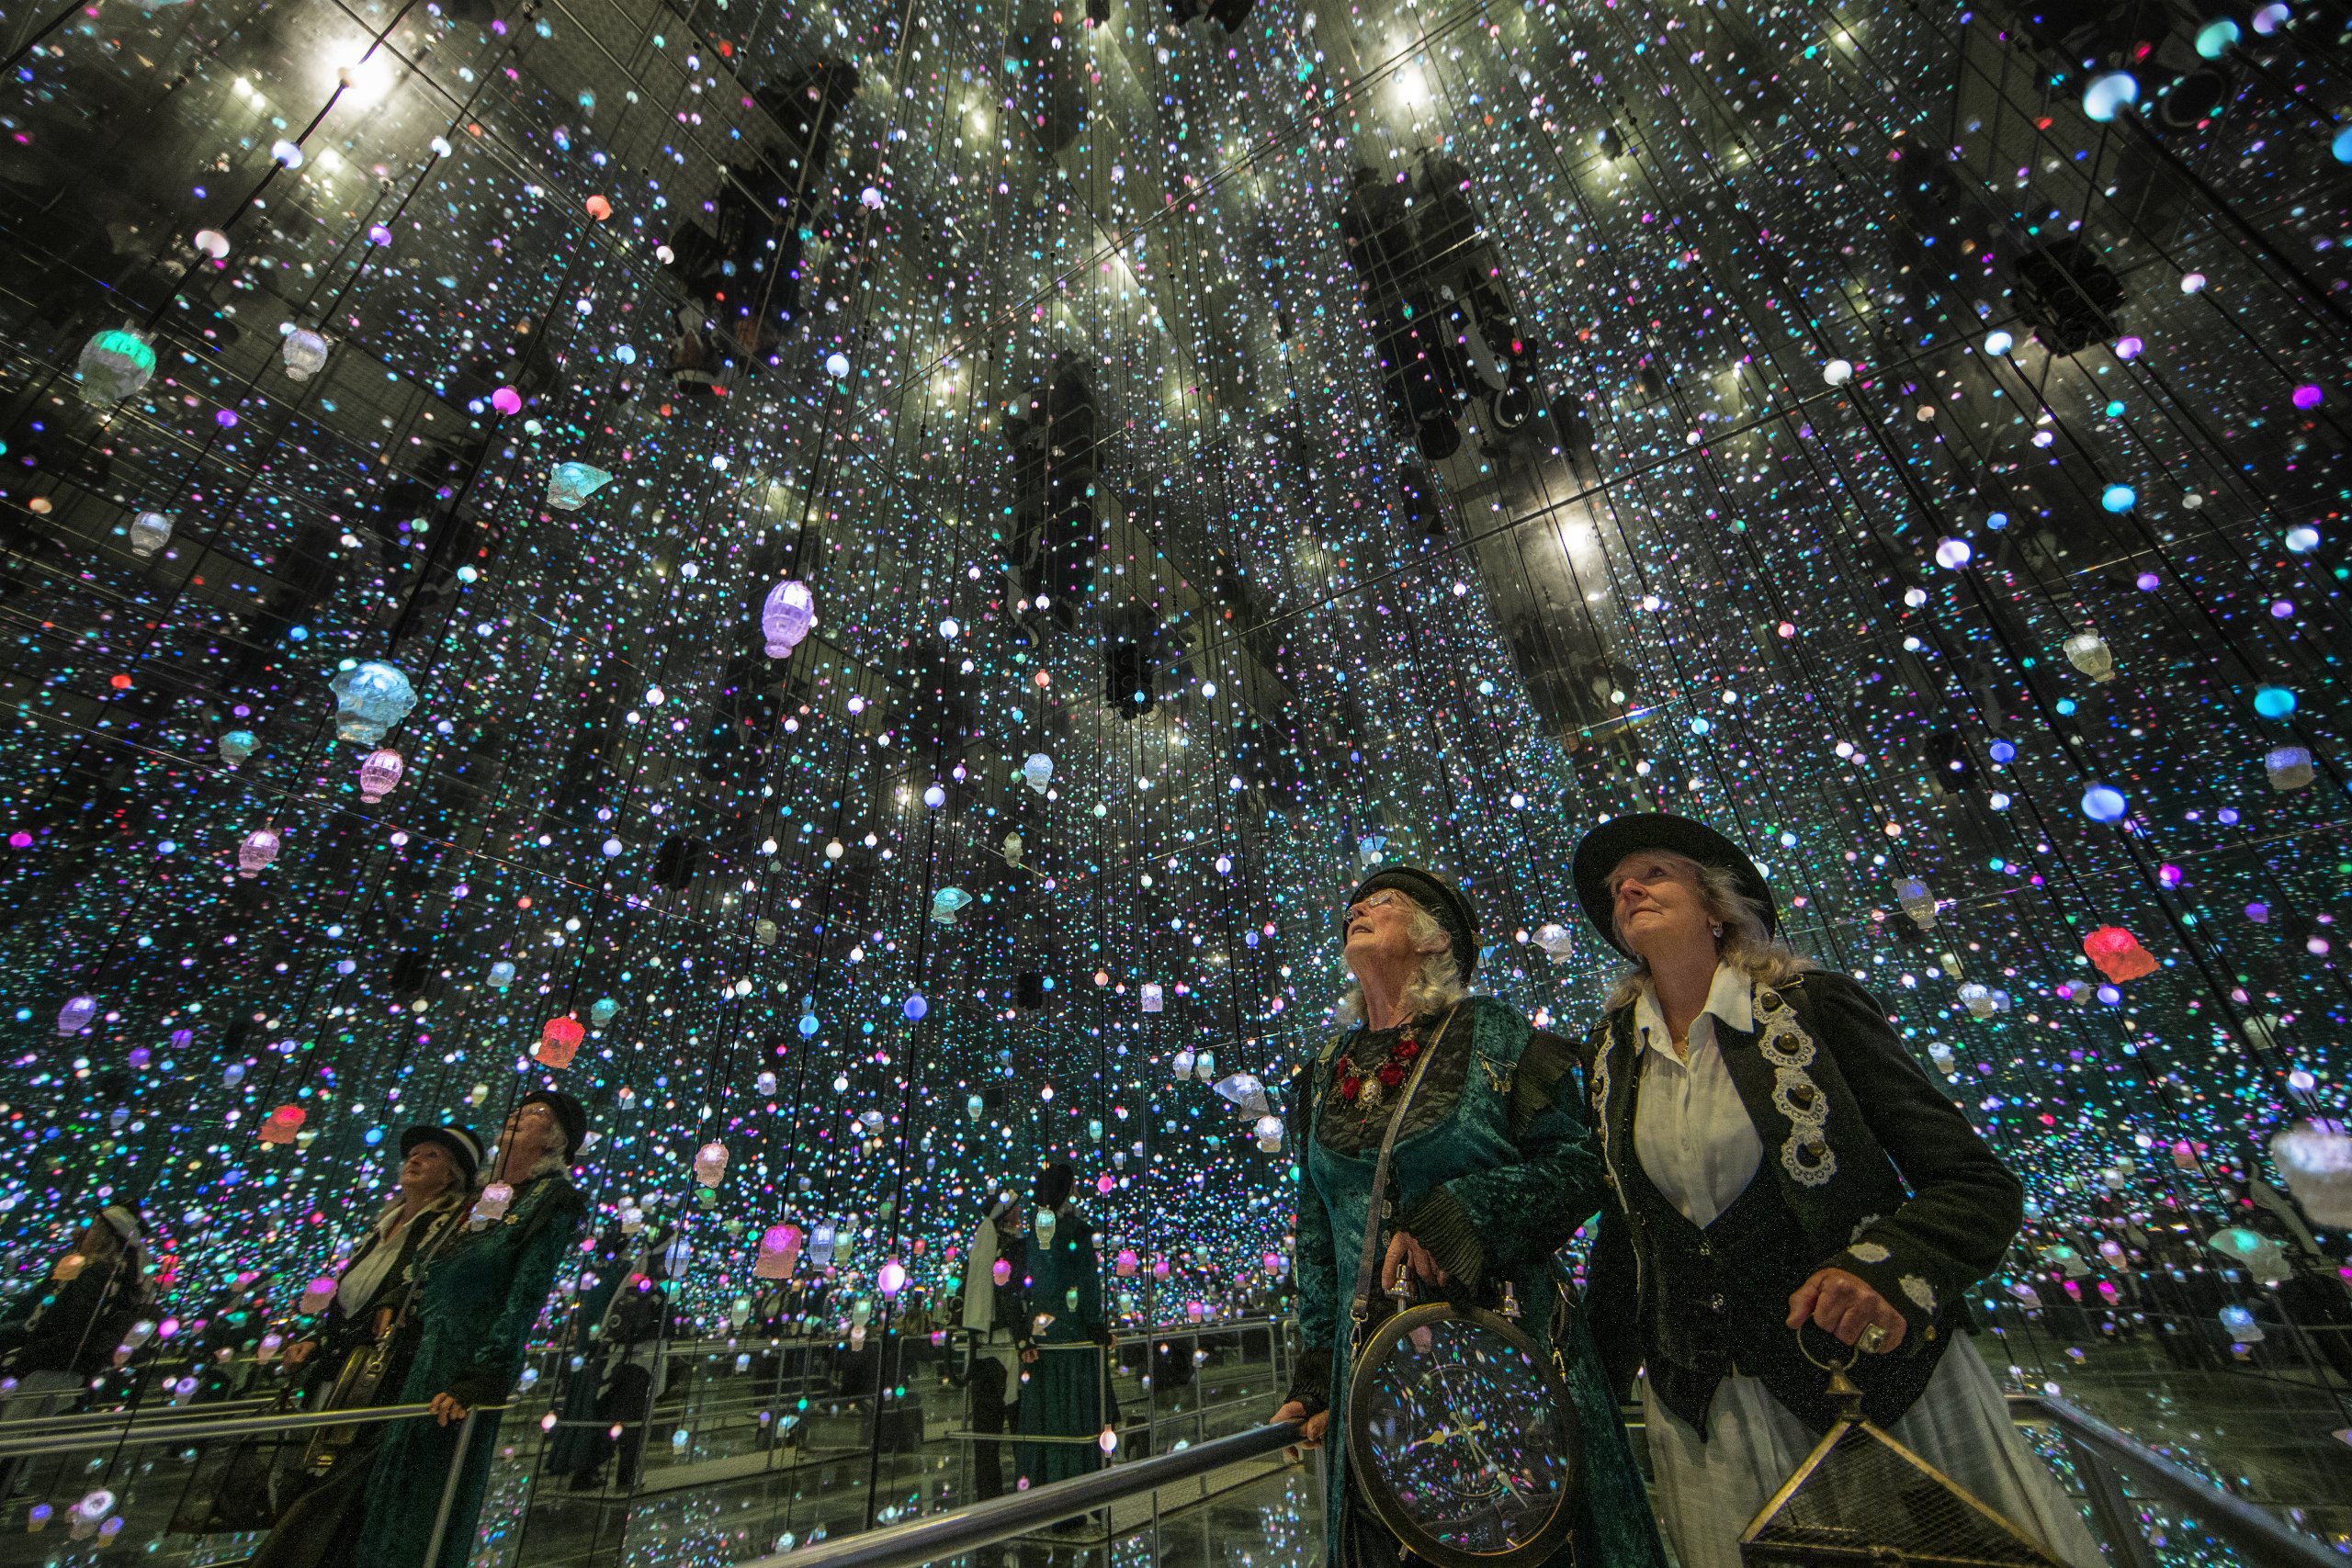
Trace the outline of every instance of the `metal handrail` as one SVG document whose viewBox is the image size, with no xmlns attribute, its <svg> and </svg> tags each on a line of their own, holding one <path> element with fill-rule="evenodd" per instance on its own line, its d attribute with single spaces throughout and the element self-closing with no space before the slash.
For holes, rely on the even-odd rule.
<svg viewBox="0 0 2352 1568">
<path fill-rule="evenodd" d="M 1297 1441 L 1297 1424 L 1271 1426 L 885 1529 L 847 1536 L 754 1560 L 741 1568 L 913 1568 L 999 1543 L 1227 1465 L 1271 1454 Z M 2257 1568 L 2345 1568 L 2342 1556 L 2053 1394 L 2010 1394 L 2008 1411 L 2021 1424 L 2049 1424 L 2062 1434 L 2082 1476 L 2090 1505 L 2117 1555 L 2130 1568 L 2157 1568 L 2154 1553 L 2117 1480 L 2127 1476 L 2168 1507 L 2191 1517 Z"/>
<path fill-rule="evenodd" d="M 200 1421 L 158 1421 L 143 1427 L 133 1421 L 119 1434 L 85 1430 L 22 1438 L 0 1438 L 0 1459 L 40 1456 L 77 1451 L 101 1439 L 108 1446 L 132 1447 L 200 1442 L 302 1431 L 319 1427 L 371 1425 L 432 1415 L 430 1404 L 413 1404 Z M 468 1415 L 503 1412 L 508 1406 L 503 1404 L 475 1407 Z"/>
<path fill-rule="evenodd" d="M 2257 1568 L 2344 1568 L 2345 1558 L 2310 1537 L 2290 1529 L 2264 1509 L 2235 1495 L 2091 1416 L 2065 1399 L 2052 1394 L 2013 1393 L 2007 1395 L 2009 1414 L 2021 1424 L 2048 1423 L 2062 1433 L 2083 1477 L 2088 1501 L 2120 1558 L 2131 1568 L 2158 1568 L 2153 1549 L 2117 1483 L 2118 1472 L 2133 1480 L 2167 1506 L 2191 1516 Z"/>
<path fill-rule="evenodd" d="M 62 1428 L 85 1431 L 139 1421 L 216 1419 L 239 1410 L 258 1411 L 278 1403 L 275 1395 L 185 1405 L 166 1403 L 52 1416 L 40 1416 L 0 1420 L 0 1441 L 19 1429 L 37 1428 L 46 1435 Z"/>
<path fill-rule="evenodd" d="M 1204 1475 L 1225 1466 L 1272 1454 L 1298 1441 L 1299 1424 L 1282 1423 L 999 1497 L 917 1520 L 827 1540 L 742 1564 L 740 1568 L 915 1568 L 1025 1535 L 1162 1486 Z"/>
</svg>

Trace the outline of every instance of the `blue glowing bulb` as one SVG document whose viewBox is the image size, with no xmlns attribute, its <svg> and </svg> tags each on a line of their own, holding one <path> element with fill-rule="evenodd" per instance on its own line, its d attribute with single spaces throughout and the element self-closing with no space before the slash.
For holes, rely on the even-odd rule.
<svg viewBox="0 0 2352 1568">
<path fill-rule="evenodd" d="M 2292 690 L 2280 686 L 2266 685 L 2258 688 L 2254 699 L 2255 709 L 2260 716 L 2269 719 L 2284 718 L 2295 710 L 2297 699 Z"/>
<path fill-rule="evenodd" d="M 2105 823 L 2117 821 L 2124 816 L 2128 808 L 2127 799 L 2120 792 L 2105 784 L 2094 784 L 2086 789 L 2080 803 L 2083 813 L 2092 820 Z"/>
<path fill-rule="evenodd" d="M 928 1014 L 928 1002 L 920 992 L 910 995 L 902 1006 L 903 1016 L 910 1021 L 919 1021 Z"/>
<path fill-rule="evenodd" d="M 2086 117 L 2095 121 L 2104 123 L 2112 121 L 2122 109 L 2135 101 L 2139 94 L 2139 84 L 2129 73 L 2118 71 L 2104 73 L 2092 78 L 2086 88 L 2083 98 L 2083 109 Z"/>
<path fill-rule="evenodd" d="M 2108 513 L 2120 514 L 2130 511 L 2136 503 L 2136 492 L 2131 486 L 2118 483 L 2106 486 L 2101 492 L 2101 505 Z"/>
</svg>

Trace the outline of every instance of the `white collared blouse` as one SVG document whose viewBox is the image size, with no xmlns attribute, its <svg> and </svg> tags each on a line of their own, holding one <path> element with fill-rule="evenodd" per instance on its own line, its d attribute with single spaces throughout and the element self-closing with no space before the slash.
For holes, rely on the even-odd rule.
<svg viewBox="0 0 2352 1568">
<path fill-rule="evenodd" d="M 1744 1191 L 1761 1163 L 1762 1144 L 1724 1062 L 1714 1031 L 1717 1021 L 1742 1033 L 1755 1030 L 1750 976 L 1742 969 L 1719 964 L 1703 1010 L 1690 1027 L 1688 1061 L 1678 1055 L 1653 987 L 1645 984 L 1634 1011 L 1635 1038 L 1650 1053 L 1643 1066 L 1634 1120 L 1633 1145 L 1647 1177 L 1669 1203 L 1697 1225 L 1707 1226 Z"/>
</svg>

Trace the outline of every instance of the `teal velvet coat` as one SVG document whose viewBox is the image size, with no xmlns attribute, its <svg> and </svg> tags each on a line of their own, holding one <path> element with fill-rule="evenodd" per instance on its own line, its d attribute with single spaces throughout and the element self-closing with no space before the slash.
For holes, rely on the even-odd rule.
<svg viewBox="0 0 2352 1568">
<path fill-rule="evenodd" d="M 1091 1219 L 1069 1202 L 1057 1211 L 1051 1244 L 1042 1243 L 1033 1230 L 1028 1254 L 1027 1302 L 1035 1314 L 1052 1317 L 1041 1332 L 1030 1324 L 1039 1357 L 1023 1366 L 1017 1429 L 1024 1435 L 1096 1437 L 1109 1417 L 1103 1395 L 1104 1370 L 1101 1345 L 1110 1337 L 1101 1302 L 1099 1255 Z M 1044 1484 L 1102 1469 L 1105 1456 L 1095 1444 L 1029 1443 L 1014 1446 L 1019 1473 L 1032 1484 Z"/>
<path fill-rule="evenodd" d="M 1605 1202 L 1602 1167 L 1572 1079 L 1561 1089 L 1575 1053 L 1548 1034 L 1535 1054 L 1527 1020 L 1493 998 L 1465 999 L 1436 1049 L 1441 1056 L 1474 1053 L 1456 1100 L 1434 1124 L 1399 1136 L 1390 1160 L 1400 1227 L 1417 1237 L 1453 1278 L 1449 1296 L 1492 1307 L 1509 1280 L 1521 1307 L 1521 1327 L 1544 1345 L 1555 1339 L 1554 1305 L 1568 1289 L 1553 1256 Z M 1345 1440 L 1349 1312 L 1372 1194 L 1377 1144 L 1354 1156 L 1336 1154 L 1314 1136 L 1317 1111 L 1336 1079 L 1341 1049 L 1329 1049 L 1292 1078 L 1291 1101 L 1299 1168 L 1296 1259 L 1304 1346 L 1302 1381 L 1329 1368 L 1323 1400 L 1332 1411 L 1326 1485 L 1327 1563 L 1341 1564 L 1349 1503 Z M 1572 1551 L 1593 1568 L 1664 1568 L 1656 1522 L 1620 1420 L 1618 1406 L 1578 1311 L 1559 1313 L 1567 1381 L 1582 1431 L 1587 1470 L 1586 1489 L 1572 1540 L 1552 1561 L 1566 1565 Z M 1295 1383 L 1294 1395 L 1315 1406 L 1312 1391 Z"/>
<path fill-rule="evenodd" d="M 458 1237 L 431 1260 L 416 1288 L 422 1338 L 400 1394 L 401 1403 L 423 1403 L 447 1392 L 469 1409 L 503 1401 L 513 1394 L 523 1367 L 529 1332 L 546 1305 L 561 1258 L 577 1245 L 584 1204 L 576 1189 L 561 1176 L 549 1174 L 519 1187 L 505 1215 L 482 1230 Z M 439 1426 L 430 1417 L 394 1423 L 386 1432 L 369 1472 L 357 1568 L 458 1568 L 470 1560 L 500 1423 L 498 1415 L 477 1416 L 436 1563 L 424 1562 L 435 1514 L 457 1451 L 460 1425 Z"/>
</svg>

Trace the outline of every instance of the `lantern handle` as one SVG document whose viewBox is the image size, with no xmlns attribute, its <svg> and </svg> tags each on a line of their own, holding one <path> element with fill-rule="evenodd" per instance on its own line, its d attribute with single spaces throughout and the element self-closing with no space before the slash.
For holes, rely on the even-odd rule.
<svg viewBox="0 0 2352 1568">
<path fill-rule="evenodd" d="M 1815 1354 L 1807 1339 L 1808 1333 L 1826 1338 L 1831 1337 L 1807 1322 L 1799 1325 L 1795 1331 L 1801 1354 L 1810 1362 L 1829 1374 L 1826 1392 L 1836 1404 L 1840 1421 L 1856 1422 L 1862 1420 L 1861 1393 L 1849 1375 L 1850 1370 L 1862 1355 L 1858 1347 L 1840 1347 L 1844 1351 L 1843 1359 L 1825 1359 Z"/>
</svg>

